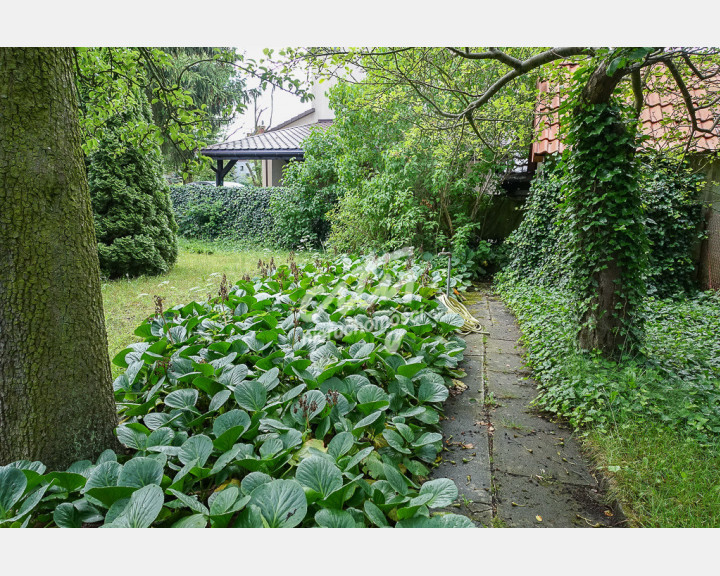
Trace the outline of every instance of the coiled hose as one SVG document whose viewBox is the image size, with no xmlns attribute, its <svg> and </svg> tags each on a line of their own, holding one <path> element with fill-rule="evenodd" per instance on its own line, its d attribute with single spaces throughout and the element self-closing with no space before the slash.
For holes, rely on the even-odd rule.
<svg viewBox="0 0 720 576">
<path fill-rule="evenodd" d="M 460 329 L 461 333 L 464 334 L 474 333 L 479 334 L 489 335 L 489 333 L 483 330 L 482 326 L 479 320 L 472 316 L 465 306 L 460 302 L 454 298 L 449 298 L 445 293 L 438 293 L 437 298 L 448 310 L 462 317 L 465 322 Z"/>
</svg>

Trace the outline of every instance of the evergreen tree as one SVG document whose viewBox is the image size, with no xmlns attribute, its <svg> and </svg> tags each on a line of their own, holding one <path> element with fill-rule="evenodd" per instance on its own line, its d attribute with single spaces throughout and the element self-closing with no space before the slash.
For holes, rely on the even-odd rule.
<svg viewBox="0 0 720 576">
<path fill-rule="evenodd" d="M 147 123 L 150 115 L 146 100 L 142 110 L 131 111 L 109 124 L 108 129 L 99 142 L 97 151 L 91 155 L 88 176 L 94 214 L 101 272 L 109 278 L 167 273 L 177 259 L 177 227 L 172 211 L 168 184 L 163 180 L 161 155 L 157 146 L 146 140 L 144 148 L 123 142 L 119 126 L 130 122 Z"/>
</svg>

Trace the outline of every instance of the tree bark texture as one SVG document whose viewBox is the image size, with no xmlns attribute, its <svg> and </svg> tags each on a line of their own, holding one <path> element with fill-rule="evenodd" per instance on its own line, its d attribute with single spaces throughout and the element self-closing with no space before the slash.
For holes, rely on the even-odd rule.
<svg viewBox="0 0 720 576">
<path fill-rule="evenodd" d="M 0 465 L 19 459 L 40 460 L 52 469 L 60 469 L 79 459 L 93 459 L 104 449 L 118 447 L 113 431 L 117 423 L 103 312 L 96 238 L 82 150 L 71 51 L 67 49 L 30 49 L 0 48 L 0 247 Z"/>
</svg>

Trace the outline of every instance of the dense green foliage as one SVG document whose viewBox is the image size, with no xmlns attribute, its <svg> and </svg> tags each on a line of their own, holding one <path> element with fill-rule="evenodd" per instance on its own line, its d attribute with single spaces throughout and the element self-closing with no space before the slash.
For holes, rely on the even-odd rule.
<svg viewBox="0 0 720 576">
<path fill-rule="evenodd" d="M 291 162 L 285 167 L 283 175 L 283 193 L 273 195 L 269 208 L 274 220 L 275 240 L 279 246 L 292 249 L 304 246 L 320 247 L 326 242 L 330 231 L 330 221 L 327 213 L 336 205 L 339 185 L 335 167 L 335 163 L 341 148 L 340 138 L 333 129 L 326 131 L 314 130 L 303 142 L 305 162 Z"/>
<path fill-rule="evenodd" d="M 123 141 L 146 150 L 161 146 L 168 166 L 179 169 L 186 180 L 202 172 L 208 161 L 198 155 L 198 150 L 217 139 L 220 129 L 230 121 L 234 112 L 242 112 L 254 90 L 245 91 L 245 82 L 251 77 L 259 81 L 263 89 L 270 83 L 305 99 L 306 93 L 289 70 L 263 66 L 230 48 L 186 47 L 155 48 L 133 47 L 102 47 L 98 48 L 75 48 L 78 93 L 80 101 L 84 151 L 88 155 L 95 150 L 108 122 L 140 106 L 146 98 L 152 104 L 152 115 L 119 126 Z"/>
<path fill-rule="evenodd" d="M 307 140 L 304 163 L 290 163 L 285 172 L 284 184 L 290 191 L 291 201 L 273 208 L 279 226 L 287 227 L 282 233 L 283 245 L 291 246 L 305 236 L 317 247 L 329 232 L 329 243 L 341 251 L 384 250 L 410 245 L 437 251 L 449 248 L 456 233 L 464 229 L 464 242 L 475 246 L 482 235 L 482 224 L 489 201 L 489 194 L 495 190 L 502 176 L 513 164 L 517 131 L 497 129 L 484 135 L 498 146 L 482 145 L 475 137 L 464 131 L 445 131 L 423 124 L 423 112 L 412 93 L 405 89 L 380 89 L 369 80 L 361 85 L 340 84 L 331 91 L 331 104 L 337 117 L 331 129 L 315 134 Z M 518 94 L 515 99 L 522 100 L 525 96 Z"/>
<path fill-rule="evenodd" d="M 604 353 L 617 354 L 615 347 L 619 344 L 622 351 L 635 349 L 642 338 L 642 317 L 639 310 L 645 291 L 644 275 L 647 267 L 647 237 L 643 221 L 636 157 L 636 127 L 628 108 L 613 102 L 576 107 L 569 119 L 565 141 L 571 151 L 568 157 L 564 192 L 567 218 L 564 224 L 568 232 L 569 289 L 573 292 L 581 331 L 596 332 L 602 322 L 609 322 L 615 345 L 609 349 L 600 334 L 600 347 Z M 612 296 L 603 296 L 604 290 L 613 292 Z"/>
<path fill-rule="evenodd" d="M 699 199 L 704 182 L 701 175 L 682 162 L 674 162 L 659 155 L 647 155 L 641 166 L 640 182 L 647 235 L 650 246 L 646 279 L 648 293 L 662 298 L 691 293 L 696 289 L 695 268 L 692 251 L 701 238 L 702 204 Z"/>
<path fill-rule="evenodd" d="M 222 129 L 229 125 L 235 112 L 243 112 L 248 100 L 244 78 L 239 76 L 234 64 L 234 49 L 213 47 L 163 47 L 162 52 L 166 55 L 159 63 L 145 62 L 146 73 L 150 80 L 146 86 L 147 97 L 152 101 L 153 123 L 160 128 L 162 139 L 161 148 L 167 170 L 188 176 L 199 171 L 197 152 L 203 142 L 214 143 L 221 134 Z M 184 94 L 183 105 L 196 112 L 197 118 L 184 117 L 178 113 L 174 102 L 166 96 L 169 87 Z M 180 145 L 176 136 L 180 131 L 191 135 L 186 144 Z"/>
<path fill-rule="evenodd" d="M 141 107 L 109 123 L 89 161 L 88 178 L 94 216 L 101 272 L 109 278 L 158 274 L 168 271 L 177 258 L 177 229 L 170 202 L 168 187 L 162 176 L 161 158 L 158 148 L 139 149 L 123 140 L 124 131 L 116 129 L 119 125 L 133 122 L 138 118 L 144 118 L 148 111 L 146 102 L 145 109 Z"/>
<path fill-rule="evenodd" d="M 692 250 L 701 237 L 701 202 L 697 199 L 703 182 L 701 175 L 692 172 L 686 164 L 671 162 L 661 156 L 646 152 L 639 156 L 639 183 L 643 219 L 648 240 L 647 260 L 648 266 L 644 275 L 647 293 L 662 298 L 692 293 L 696 288 L 694 277 L 695 271 L 692 259 Z M 566 175 L 566 154 L 562 158 L 549 160 L 544 163 L 532 183 L 531 192 L 524 207 L 524 217 L 519 227 L 505 243 L 510 249 L 509 269 L 518 277 L 531 278 L 541 284 L 566 288 L 572 268 L 567 247 L 570 242 L 570 232 L 565 224 L 570 219 L 565 198 L 568 182 Z"/>
<path fill-rule="evenodd" d="M 220 239 L 238 241 L 253 241 L 267 244 L 273 240 L 273 219 L 269 209 L 272 195 L 284 193 L 282 189 L 245 187 L 217 187 L 212 185 L 189 184 L 182 186 L 172 186 L 170 195 L 179 234 L 185 238 L 211 240 Z"/>
<path fill-rule="evenodd" d="M 135 331 L 145 340 L 120 352 L 113 361 L 126 369 L 113 383 L 122 423 L 117 429 L 118 438 L 128 448 L 129 456 L 107 451 L 95 462 L 79 461 L 63 472 L 46 472 L 42 463 L 22 461 L 0 468 L 0 524 L 75 527 L 90 524 L 118 527 L 174 526 L 219 527 L 369 526 L 444 527 L 473 525 L 466 517 L 430 511 L 449 506 L 458 495 L 457 486 L 448 478 L 425 481 L 443 445 L 438 422 L 453 379 L 465 374 L 458 368 L 466 344 L 453 333 L 464 321 L 431 298 L 443 280 L 442 272 L 423 260 L 415 262 L 407 252 L 393 256 L 311 263 L 302 267 L 264 263 L 260 278 L 243 280 L 231 287 L 223 278 L 217 298 L 164 310 L 158 301 L 156 313 Z"/>
<path fill-rule="evenodd" d="M 527 360 L 540 384 L 537 406 L 568 421 L 574 426 L 590 425 L 599 428 L 630 422 L 655 421 L 705 440 L 720 433 L 720 339 L 720 295 L 711 293 L 701 294 L 694 299 L 677 301 L 648 298 L 642 307 L 646 320 L 646 337 L 640 355 L 617 362 L 579 351 L 575 342 L 576 325 L 568 292 L 556 288 L 540 286 L 531 281 L 505 280 L 499 286 L 500 293 L 517 316 L 523 331 L 523 339 L 528 351 Z"/>
</svg>

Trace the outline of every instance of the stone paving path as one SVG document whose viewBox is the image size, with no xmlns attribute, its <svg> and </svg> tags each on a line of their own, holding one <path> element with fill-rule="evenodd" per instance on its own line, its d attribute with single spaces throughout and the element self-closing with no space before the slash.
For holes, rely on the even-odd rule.
<svg viewBox="0 0 720 576">
<path fill-rule="evenodd" d="M 622 516 L 605 503 L 605 497 L 570 431 L 539 416 L 529 405 L 537 394 L 536 385 L 522 361 L 523 350 L 518 343 L 521 334 L 514 317 L 500 300 L 493 296 L 488 287 L 482 287 L 479 292 L 468 292 L 467 308 L 483 325 L 489 336 L 474 334 L 466 336 L 467 347 L 462 367 L 468 374 L 462 381 L 468 388 L 448 399 L 445 405 L 443 460 L 432 476 L 453 478 L 460 490 L 459 504 L 448 510 L 468 516 L 479 526 L 512 527 L 600 527 L 622 525 Z"/>
</svg>

